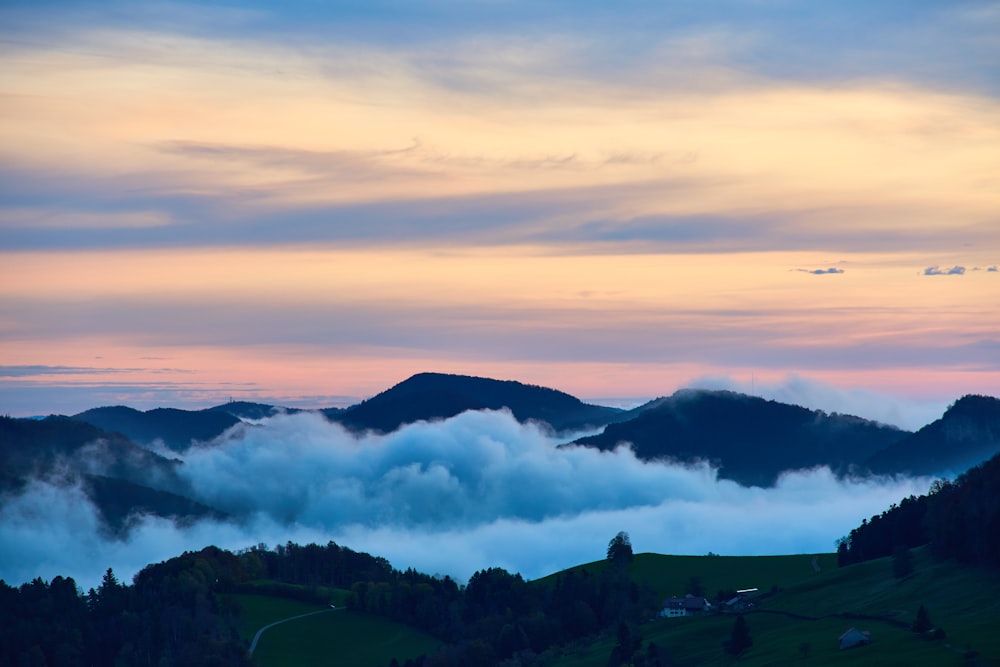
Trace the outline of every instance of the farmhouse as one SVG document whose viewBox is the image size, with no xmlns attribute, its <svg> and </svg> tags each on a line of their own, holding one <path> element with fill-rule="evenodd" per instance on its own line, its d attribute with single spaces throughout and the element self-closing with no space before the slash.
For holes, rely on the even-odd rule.
<svg viewBox="0 0 1000 667">
<path fill-rule="evenodd" d="M 706 612 L 711 609 L 711 605 L 706 598 L 688 594 L 683 598 L 671 597 L 664 600 L 663 607 L 659 615 L 665 618 L 684 616 L 693 616 L 697 614 Z"/>
<path fill-rule="evenodd" d="M 839 637 L 839 649 L 846 649 L 864 645 L 871 642 L 870 631 L 860 631 L 853 627 L 851 627 Z"/>
</svg>

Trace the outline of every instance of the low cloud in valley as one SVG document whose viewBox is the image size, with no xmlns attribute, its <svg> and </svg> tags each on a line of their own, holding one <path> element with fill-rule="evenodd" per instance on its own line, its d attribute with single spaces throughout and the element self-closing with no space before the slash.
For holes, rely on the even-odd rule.
<svg viewBox="0 0 1000 667">
<path fill-rule="evenodd" d="M 835 541 L 866 518 L 908 495 L 927 492 L 928 479 L 839 480 L 825 468 L 786 474 L 773 489 L 747 488 L 719 478 L 711 467 L 640 461 L 624 446 L 611 453 L 572 446 L 564 447 L 543 429 L 518 423 L 508 412 L 469 412 L 442 422 L 413 424 L 391 434 L 356 436 L 314 414 L 280 415 L 257 425 L 239 425 L 215 442 L 189 451 L 179 472 L 190 496 L 232 514 L 232 521 L 205 520 L 184 526 L 159 518 L 141 518 L 125 539 L 111 539 L 101 529 L 94 510 L 79 487 L 39 480 L 0 507 L 0 544 L 15 545 L 0 552 L 0 572 L 9 583 L 68 574 L 85 587 L 95 585 L 108 566 L 127 579 L 144 565 L 212 544 L 237 550 L 261 542 L 333 542 L 389 558 L 394 566 L 450 575 L 463 582 L 477 569 L 497 565 L 533 579 L 572 565 L 602 558 L 608 540 L 620 530 L 628 531 L 637 550 L 665 553 L 742 555 L 832 551 Z"/>
</svg>

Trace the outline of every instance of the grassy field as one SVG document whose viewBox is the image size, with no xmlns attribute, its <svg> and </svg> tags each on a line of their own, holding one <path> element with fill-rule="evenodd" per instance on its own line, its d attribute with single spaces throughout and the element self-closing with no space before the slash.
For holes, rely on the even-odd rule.
<svg viewBox="0 0 1000 667">
<path fill-rule="evenodd" d="M 639 555 L 633 564 L 634 576 L 647 580 L 663 593 L 681 593 L 691 575 L 700 576 L 707 590 L 755 586 L 766 592 L 777 586 L 777 592 L 760 598 L 757 609 L 745 615 L 755 644 L 737 662 L 748 667 L 771 665 L 866 665 L 877 666 L 1000 665 L 1000 573 L 936 562 L 920 549 L 913 552 L 917 572 L 903 580 L 893 579 L 889 558 L 837 569 L 834 555 L 820 556 L 814 569 L 812 556 L 753 558 L 696 557 L 687 563 L 692 568 L 685 572 L 680 557 Z M 729 637 L 735 618 L 730 616 L 654 620 L 640 627 L 643 640 L 657 642 L 681 665 L 729 665 L 738 663 L 721 650 L 721 643 Z M 559 667 L 605 667 L 615 640 L 610 638 L 568 649 L 555 664 Z M 926 606 L 935 625 L 944 628 L 947 639 L 934 641 L 924 639 L 897 625 L 911 623 L 920 604 Z M 839 635 L 852 626 L 872 632 L 873 642 L 868 646 L 841 651 L 836 643 Z M 876 619 L 845 618 L 837 615 L 844 613 L 880 617 Z M 978 651 L 978 658 L 968 661 L 964 655 L 968 649 Z M 785 613 L 809 616 L 812 620 L 789 617 Z"/>
<path fill-rule="evenodd" d="M 291 621 L 273 627 L 263 634 L 254 653 L 254 661 L 262 667 L 308 667 L 334 664 L 340 667 L 375 667 L 388 664 L 394 656 L 401 661 L 434 651 L 441 643 L 436 639 L 409 627 L 376 616 L 344 610 L 332 611 Z M 330 608 L 276 597 L 244 594 L 233 596 L 241 606 L 242 635 L 248 642 L 258 628 L 280 619 Z"/>
<path fill-rule="evenodd" d="M 238 603 L 240 610 L 240 637 L 249 643 L 259 628 L 282 619 L 319 610 L 325 608 L 318 605 L 275 597 L 255 595 L 242 594 L 230 596 Z"/>
<path fill-rule="evenodd" d="M 697 577 L 710 598 L 719 590 L 758 588 L 761 594 L 746 617 L 754 644 L 738 661 L 722 652 L 721 643 L 729 637 L 735 619 L 730 615 L 654 620 L 638 628 L 644 642 L 656 642 L 679 665 L 764 667 L 770 665 L 851 666 L 1000 666 L 1000 573 L 933 560 L 923 549 L 913 551 L 915 573 L 902 580 L 893 578 L 890 558 L 837 569 L 834 554 L 752 557 L 636 555 L 631 567 L 633 578 L 649 583 L 661 596 L 683 595 L 693 577 Z M 254 656 L 260 667 L 328 665 L 387 665 L 393 656 L 402 660 L 435 650 L 440 642 L 412 629 L 375 616 L 345 611 L 334 611 L 276 626 L 263 635 Z M 257 628 L 279 619 L 329 607 L 263 595 L 236 595 L 242 610 L 243 635 L 248 641 Z M 605 667 L 615 640 L 610 637 L 565 648 L 552 667 Z M 946 639 L 930 641 L 908 631 L 920 603 L 927 607 L 934 625 L 945 629 Z M 836 639 L 851 626 L 870 631 L 874 642 L 866 647 L 840 651 Z M 603 561 L 576 567 L 597 572 L 608 565 Z M 555 575 L 538 580 L 535 585 L 552 585 Z M 978 653 L 975 659 L 966 659 L 968 650 Z"/>
<path fill-rule="evenodd" d="M 815 554 L 780 556 L 741 557 L 727 556 L 673 556 L 645 553 L 636 555 L 630 567 L 633 579 L 646 583 L 664 597 L 672 595 L 684 596 L 690 579 L 696 577 L 700 581 L 708 597 L 713 598 L 719 590 L 735 590 L 753 588 L 766 592 L 776 586 L 783 587 L 817 579 L 821 573 L 836 569 L 836 554 Z M 604 560 L 570 569 L 597 572 L 609 566 L 608 562 Z M 544 585 L 555 582 L 556 574 L 536 581 Z"/>
</svg>

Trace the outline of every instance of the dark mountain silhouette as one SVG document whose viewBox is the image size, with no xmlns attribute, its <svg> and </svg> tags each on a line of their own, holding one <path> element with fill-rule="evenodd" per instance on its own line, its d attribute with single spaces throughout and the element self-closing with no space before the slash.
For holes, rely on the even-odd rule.
<svg viewBox="0 0 1000 667">
<path fill-rule="evenodd" d="M 201 412 L 218 412 L 231 415 L 239 419 L 250 419 L 255 420 L 264 419 L 280 413 L 294 414 L 302 411 L 296 408 L 289 408 L 260 403 L 243 401 L 229 401 L 231 402 L 209 408 Z"/>
<path fill-rule="evenodd" d="M 706 459 L 720 468 L 719 475 L 746 485 L 772 486 L 782 471 L 826 465 L 839 474 L 850 472 L 861 466 L 875 453 L 901 440 L 908 432 L 853 416 L 832 414 L 728 391 L 681 390 L 667 398 L 659 399 L 637 409 L 630 420 L 608 425 L 603 433 L 579 439 L 578 444 L 609 450 L 623 442 L 631 443 L 636 455 L 643 460 L 668 459 L 687 463 Z"/>
<path fill-rule="evenodd" d="M 71 468 L 79 469 L 88 465 L 106 467 L 110 466 L 111 474 L 120 478 L 144 481 L 152 476 L 169 477 L 176 463 L 138 446 L 120 434 L 107 432 L 90 424 L 64 416 L 51 416 L 41 420 L 0 418 L 0 468 L 8 478 L 24 478 L 51 474 L 60 463 L 69 463 Z"/>
<path fill-rule="evenodd" d="M 149 445 L 160 439 L 169 448 L 179 452 L 188 449 L 194 441 L 208 441 L 220 435 L 227 429 L 241 422 L 239 418 L 226 412 L 213 410 L 191 411 L 169 408 L 158 408 L 144 412 L 123 406 L 96 408 L 74 415 L 74 419 L 86 422 L 104 430 L 121 433 L 138 444 Z"/>
<path fill-rule="evenodd" d="M 989 459 L 1000 451 L 1000 399 L 978 395 L 968 395 L 961 398 L 948 408 L 942 417 L 884 450 L 873 455 L 868 462 L 870 469 L 877 473 L 905 473 L 923 475 L 958 473 Z"/>
<path fill-rule="evenodd" d="M 183 525 L 202 518 L 225 519 L 228 515 L 181 495 L 152 488 L 123 479 L 90 474 L 81 476 L 82 485 L 88 496 L 98 509 L 105 527 L 113 534 L 127 533 L 135 520 L 142 515 L 153 515 L 172 519 Z"/>
<path fill-rule="evenodd" d="M 422 420 L 446 419 L 468 410 L 497 409 L 508 408 L 520 422 L 531 420 L 547 423 L 557 432 L 605 425 L 622 411 L 618 409 L 584 403 L 571 395 L 552 389 L 508 381 L 469 376 L 431 373 L 420 373 L 369 399 L 342 411 L 323 411 L 327 417 L 357 431 L 369 430 L 391 432 L 402 425 Z"/>
<path fill-rule="evenodd" d="M 184 486 L 176 472 L 178 461 L 165 458 L 137 445 L 118 433 L 110 433 L 87 423 L 63 416 L 51 416 L 41 420 L 0 418 L 0 505 L 6 494 L 19 492 L 33 479 L 42 479 L 59 484 L 79 484 L 96 506 L 107 529 L 116 532 L 127 529 L 129 515 L 148 514 L 185 520 L 208 516 L 218 517 L 223 515 L 182 495 Z"/>
</svg>

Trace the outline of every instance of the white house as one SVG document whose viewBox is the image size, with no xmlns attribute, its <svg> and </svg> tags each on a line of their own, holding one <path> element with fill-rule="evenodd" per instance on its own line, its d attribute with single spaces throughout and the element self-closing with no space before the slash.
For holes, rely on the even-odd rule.
<svg viewBox="0 0 1000 667">
<path fill-rule="evenodd" d="M 711 609 L 711 605 L 705 597 L 697 597 L 689 594 L 682 598 L 672 597 L 665 600 L 659 616 L 666 618 L 685 616 L 693 616 L 699 613 L 704 613 Z"/>
</svg>

